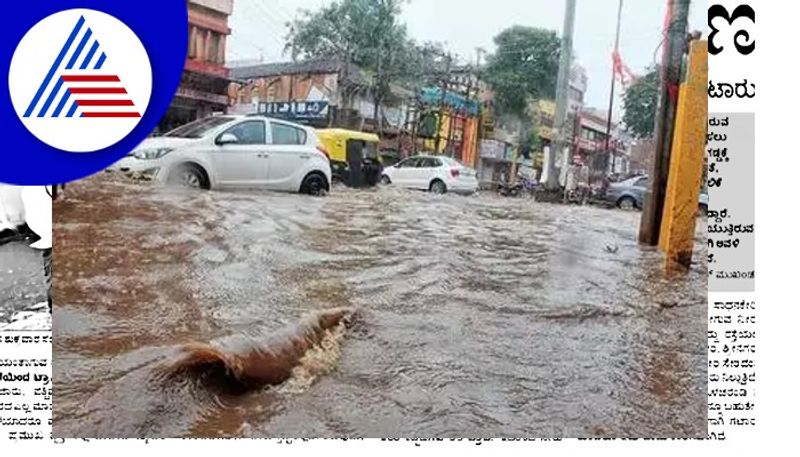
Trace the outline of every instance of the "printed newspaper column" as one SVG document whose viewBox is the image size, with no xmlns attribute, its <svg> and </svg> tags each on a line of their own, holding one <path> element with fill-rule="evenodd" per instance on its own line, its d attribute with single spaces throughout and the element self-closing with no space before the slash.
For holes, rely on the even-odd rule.
<svg viewBox="0 0 800 457">
<path fill-rule="evenodd" d="M 50 332 L 24 332 L 2 331 L 0 335 L 0 441 L 12 440 L 19 441 L 35 441 L 50 440 L 52 415 L 51 348 L 52 338 Z"/>
<path fill-rule="evenodd" d="M 708 334 L 709 354 L 708 384 L 709 438 L 724 439 L 755 431 L 757 398 L 755 389 L 757 360 L 755 340 L 756 336 L 757 306 L 755 299 L 755 115 L 757 55 L 755 43 L 756 39 L 755 12 L 750 6 L 731 1 L 718 1 L 709 7 L 709 79 L 708 83 L 709 115 L 707 130 L 707 163 L 708 212 L 709 326 Z"/>
<path fill-rule="evenodd" d="M 708 210 L 709 292 L 755 292 L 754 274 L 755 264 L 754 222 L 755 211 L 754 188 L 755 116 L 751 113 L 727 113 L 710 115 L 708 127 L 708 186 L 710 206 Z M 714 299 L 709 314 L 709 429 L 719 427 L 729 431 L 736 426 L 755 425 L 753 384 L 755 380 L 755 301 L 746 299 Z"/>
<path fill-rule="evenodd" d="M 754 272 L 755 262 L 754 226 L 755 206 L 754 181 L 755 115 L 751 113 L 712 114 L 709 119 L 707 137 L 709 206 L 708 215 L 709 270 L 709 292 L 755 292 Z"/>
</svg>

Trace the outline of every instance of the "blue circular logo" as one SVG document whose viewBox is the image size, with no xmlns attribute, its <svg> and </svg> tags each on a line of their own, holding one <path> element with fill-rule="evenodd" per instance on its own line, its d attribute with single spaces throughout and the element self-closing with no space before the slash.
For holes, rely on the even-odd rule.
<svg viewBox="0 0 800 457">
<path fill-rule="evenodd" d="M 21 185 L 40 185 L 69 182 L 103 170 L 125 156 L 150 134 L 168 108 L 180 81 L 186 57 L 188 30 L 187 8 L 184 0 L 153 1 L 141 0 L 133 3 L 94 0 L 53 2 L 34 0 L 33 4 L 11 7 L 10 15 L 15 18 L 1 30 L 0 58 L 7 71 L 8 89 L 0 99 L 0 110 L 5 140 L 0 152 L 0 182 Z"/>
</svg>

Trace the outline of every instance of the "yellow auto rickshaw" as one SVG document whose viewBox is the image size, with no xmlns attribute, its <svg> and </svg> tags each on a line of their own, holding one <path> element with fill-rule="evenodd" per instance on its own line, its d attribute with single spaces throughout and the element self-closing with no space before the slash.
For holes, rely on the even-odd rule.
<svg viewBox="0 0 800 457">
<path fill-rule="evenodd" d="M 380 139 L 377 135 L 373 134 L 342 129 L 320 129 L 316 131 L 324 149 L 328 152 L 330 159 L 333 179 L 342 182 L 351 187 L 371 187 L 377 185 L 380 180 L 383 167 L 378 151 Z"/>
</svg>

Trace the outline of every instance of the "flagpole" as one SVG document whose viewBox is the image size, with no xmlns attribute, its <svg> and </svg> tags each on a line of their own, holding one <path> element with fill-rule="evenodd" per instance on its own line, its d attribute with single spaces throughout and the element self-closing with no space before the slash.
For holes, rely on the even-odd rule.
<svg viewBox="0 0 800 457">
<path fill-rule="evenodd" d="M 612 75 L 607 124 L 605 149 L 606 153 L 611 155 L 611 171 L 613 172 L 616 167 L 616 157 L 613 150 L 611 152 L 611 132 L 613 113 L 613 109 L 615 93 L 617 66 L 618 60 L 621 68 L 621 63 L 618 59 L 619 53 L 619 47 L 621 27 L 621 20 L 623 5 L 623 0 L 619 0 L 618 16 L 617 21 L 616 36 L 614 48 L 614 52 L 612 56 Z M 603 173 L 607 175 L 608 171 L 606 169 Z"/>
</svg>

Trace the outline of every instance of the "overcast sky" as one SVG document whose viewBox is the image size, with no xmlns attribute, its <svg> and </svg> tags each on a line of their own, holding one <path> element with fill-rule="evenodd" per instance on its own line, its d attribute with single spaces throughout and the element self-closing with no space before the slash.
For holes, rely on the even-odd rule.
<svg viewBox="0 0 800 457">
<path fill-rule="evenodd" d="M 403 18 L 412 37 L 418 41 L 440 41 L 465 61 L 475 61 L 477 48 L 481 47 L 491 52 L 494 48 L 492 37 L 512 24 L 549 28 L 560 33 L 563 23 L 565 0 L 412 0 L 404 9 Z M 332 0 L 235 0 L 233 15 L 230 21 L 232 32 L 228 50 L 228 60 L 262 59 L 266 62 L 288 60 L 282 54 L 286 32 L 284 24 L 302 9 L 316 9 Z M 611 54 L 613 47 L 618 0 L 578 0 L 574 44 L 577 61 L 587 69 L 589 80 L 586 105 L 607 109 L 611 77 Z M 653 63 L 661 38 L 667 0 L 624 0 L 620 54 L 633 72 L 640 72 Z M 706 2 L 693 1 L 690 19 L 690 29 L 705 30 Z"/>
</svg>

